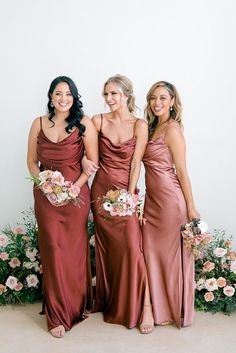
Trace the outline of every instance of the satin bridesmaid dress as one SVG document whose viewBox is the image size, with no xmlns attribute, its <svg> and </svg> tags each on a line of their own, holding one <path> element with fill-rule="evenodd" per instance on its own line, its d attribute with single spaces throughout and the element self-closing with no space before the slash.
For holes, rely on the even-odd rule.
<svg viewBox="0 0 236 353">
<path fill-rule="evenodd" d="M 96 233 L 95 232 L 96 268 L 96 290 L 95 311 L 103 311 L 105 322 L 116 324 L 121 324 L 129 328 L 137 327 L 140 323 L 146 284 L 146 272 L 141 242 L 142 238 L 141 229 L 136 215 L 128 216 L 110 216 L 106 211 L 102 209 L 102 197 L 110 190 L 128 188 L 131 161 L 135 146 L 136 141 L 135 136 L 123 143 L 119 144 L 114 144 L 102 133 L 102 125 L 99 135 L 100 161 L 100 167 L 95 176 L 92 186 L 92 207 L 94 216 Z"/>
<path fill-rule="evenodd" d="M 149 141 L 143 160 L 145 168 L 146 192 L 144 211 L 145 224 L 142 229 L 143 233 L 143 244 L 149 282 L 154 319 L 155 324 L 160 324 L 170 321 L 174 321 L 177 327 L 186 326 L 192 324 L 194 313 L 194 259 L 192 254 L 187 250 L 183 246 L 180 230 L 181 225 L 185 225 L 187 221 L 187 213 L 185 200 L 178 180 L 174 169 L 172 156 L 165 142 L 164 133 L 153 141 Z"/>
<path fill-rule="evenodd" d="M 91 274 L 89 256 L 89 248 L 87 230 L 87 221 L 90 205 L 90 198 L 88 185 L 86 183 L 81 189 L 81 206 L 79 207 L 72 204 L 68 204 L 64 206 L 56 207 L 51 204 L 39 189 L 34 188 L 35 206 L 35 213 L 38 224 L 39 242 L 40 253 L 43 270 L 43 283 L 44 311 L 46 315 L 49 330 L 63 324 L 65 330 L 70 330 L 72 326 L 85 318 L 85 310 L 92 307 L 92 295 Z M 61 172 L 65 179 L 75 182 L 81 174 L 81 166 L 80 162 L 84 152 L 83 141 L 78 129 L 76 129 L 62 141 L 55 143 L 48 139 L 44 133 L 41 120 L 41 129 L 39 133 L 37 152 L 41 170 L 46 170 L 48 169 Z"/>
</svg>

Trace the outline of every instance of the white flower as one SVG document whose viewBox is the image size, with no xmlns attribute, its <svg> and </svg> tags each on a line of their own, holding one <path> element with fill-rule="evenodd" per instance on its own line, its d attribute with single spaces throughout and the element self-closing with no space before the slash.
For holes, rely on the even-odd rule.
<svg viewBox="0 0 236 353">
<path fill-rule="evenodd" d="M 235 275 L 236 273 L 236 260 L 232 261 L 231 260 L 230 271 L 233 272 Z"/>
<path fill-rule="evenodd" d="M 92 279 L 92 286 L 96 286 L 96 277 L 95 275 Z"/>
<path fill-rule="evenodd" d="M 205 282 L 205 288 L 209 291 L 213 291 L 218 289 L 217 280 L 214 278 L 209 278 L 211 279 L 207 279 Z"/>
<path fill-rule="evenodd" d="M 199 221 L 199 222 L 197 226 L 201 231 L 201 233 L 205 233 L 207 231 L 208 227 L 207 223 L 203 221 Z"/>
<path fill-rule="evenodd" d="M 227 252 L 227 250 L 223 248 L 219 247 L 220 248 L 216 248 L 213 252 L 216 257 L 220 258 L 224 256 Z"/>
<path fill-rule="evenodd" d="M 126 194 L 122 194 L 117 198 L 117 202 L 124 203 L 127 201 L 127 195 Z"/>
<path fill-rule="evenodd" d="M 31 269 L 35 267 L 35 262 L 24 262 L 23 265 L 23 267 L 27 269 Z"/>
<path fill-rule="evenodd" d="M 39 281 L 36 275 L 32 274 L 30 276 L 29 274 L 26 278 L 27 283 L 28 287 L 36 287 L 39 282 Z"/>
<path fill-rule="evenodd" d="M 103 207 L 106 211 L 110 211 L 113 207 L 111 203 L 109 202 L 105 202 L 103 203 Z"/>
<path fill-rule="evenodd" d="M 205 288 L 205 279 L 201 278 L 197 281 L 196 285 L 196 289 L 200 291 L 201 290 Z"/>
<path fill-rule="evenodd" d="M 223 290 L 224 294 L 228 297 L 232 297 L 233 296 L 235 292 L 235 288 L 234 288 L 231 286 L 226 286 L 226 288 L 225 286 Z"/>
<path fill-rule="evenodd" d="M 13 290 L 16 286 L 18 281 L 18 280 L 17 278 L 13 276 L 9 276 L 5 284 L 6 286 Z"/>
<path fill-rule="evenodd" d="M 27 248 L 26 251 L 26 255 L 30 260 L 30 261 L 34 262 L 36 259 L 35 255 L 36 256 L 38 252 L 39 251 L 35 248 Z"/>
<path fill-rule="evenodd" d="M 89 241 L 89 244 L 94 247 L 95 245 L 95 235 L 92 235 Z"/>
<path fill-rule="evenodd" d="M 4 247 L 8 245 L 9 243 L 9 239 L 5 234 L 1 234 L 0 237 L 0 247 Z"/>
</svg>

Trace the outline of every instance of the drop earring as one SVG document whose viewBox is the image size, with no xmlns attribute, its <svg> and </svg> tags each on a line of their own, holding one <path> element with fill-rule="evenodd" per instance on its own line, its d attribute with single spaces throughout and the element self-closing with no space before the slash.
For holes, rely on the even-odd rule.
<svg viewBox="0 0 236 353">
<path fill-rule="evenodd" d="M 170 111 L 174 110 L 173 109 L 171 105 L 170 107 Z"/>
<path fill-rule="evenodd" d="M 51 100 L 50 105 L 53 109 L 54 105 L 52 101 Z"/>
</svg>

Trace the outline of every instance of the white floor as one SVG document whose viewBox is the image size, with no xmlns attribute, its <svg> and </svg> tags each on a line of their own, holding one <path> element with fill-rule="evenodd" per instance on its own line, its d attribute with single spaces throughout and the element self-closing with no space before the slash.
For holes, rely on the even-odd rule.
<svg viewBox="0 0 236 353">
<path fill-rule="evenodd" d="M 21 306 L 10 306 L 0 307 L 0 352 L 3 353 L 181 353 L 236 353 L 236 312 L 228 316 L 221 314 L 213 315 L 209 313 L 202 313 L 197 312 L 194 323 L 191 327 L 187 327 L 180 330 L 172 326 L 160 327 L 155 327 L 154 332 L 148 335 L 141 335 L 137 329 L 130 330 L 120 325 L 113 325 L 104 323 L 100 313 L 90 315 L 90 317 L 80 324 L 76 326 L 61 339 L 54 339 L 47 331 L 45 317 L 38 314 L 41 308 L 41 303 Z"/>
</svg>

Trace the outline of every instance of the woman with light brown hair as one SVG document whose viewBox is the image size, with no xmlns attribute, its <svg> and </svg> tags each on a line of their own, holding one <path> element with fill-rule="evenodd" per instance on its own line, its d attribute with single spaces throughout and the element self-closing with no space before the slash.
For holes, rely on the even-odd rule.
<svg viewBox="0 0 236 353">
<path fill-rule="evenodd" d="M 199 214 L 195 208 L 193 198 L 190 181 L 187 173 L 186 162 L 185 140 L 182 131 L 181 102 L 177 91 L 173 84 L 163 81 L 159 81 L 152 86 L 147 95 L 146 116 L 149 128 L 149 141 L 143 159 L 145 167 L 146 192 L 144 214 L 146 221 L 143 225 L 143 244 L 151 296 L 152 307 L 155 324 L 160 325 L 175 323 L 177 327 L 186 326 L 192 323 L 194 311 L 194 259 L 192 254 L 183 247 L 180 229 L 186 222 L 195 218 L 199 218 Z"/>
<path fill-rule="evenodd" d="M 125 189 L 134 195 L 137 191 L 136 187 L 139 177 L 141 163 L 148 139 L 148 125 L 143 119 L 139 119 L 134 115 L 135 107 L 135 100 L 131 81 L 123 75 L 116 75 L 109 78 L 105 83 L 103 89 L 103 94 L 106 103 L 109 107 L 110 112 L 97 115 L 92 118 L 99 137 L 99 161 L 100 167 L 95 176 L 92 186 L 92 206 L 95 224 L 96 268 L 96 300 L 95 311 L 103 311 L 105 322 L 121 324 L 129 328 L 139 326 L 141 333 L 150 333 L 153 329 L 153 320 L 150 303 L 150 297 L 147 280 L 145 264 L 142 249 L 142 234 L 138 219 L 135 213 L 130 216 L 116 216 L 108 217 L 106 212 L 102 207 L 103 198 L 109 190 Z"/>
</svg>

